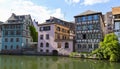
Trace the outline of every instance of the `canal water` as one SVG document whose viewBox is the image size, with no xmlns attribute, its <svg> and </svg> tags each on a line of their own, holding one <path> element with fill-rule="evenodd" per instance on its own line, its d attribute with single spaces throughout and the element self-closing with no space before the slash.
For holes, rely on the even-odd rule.
<svg viewBox="0 0 120 69">
<path fill-rule="evenodd" d="M 86 59 L 74 58 L 62 57 L 46 56 L 12 56 L 0 55 L 0 69 L 120 69 L 120 63 L 110 62 L 106 61 L 94 60 Z"/>
</svg>

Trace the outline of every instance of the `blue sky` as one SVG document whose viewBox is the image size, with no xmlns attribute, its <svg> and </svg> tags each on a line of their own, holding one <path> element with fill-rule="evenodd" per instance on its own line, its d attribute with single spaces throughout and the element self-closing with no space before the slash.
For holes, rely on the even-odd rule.
<svg viewBox="0 0 120 69">
<path fill-rule="evenodd" d="M 112 7 L 120 6 L 120 1 L 118 0 L 0 0 L 0 15 L 5 17 L 0 17 L 0 21 L 6 21 L 7 19 L 11 14 L 12 13 L 14 13 L 18 15 L 29 14 L 31 14 L 32 18 L 35 19 L 41 23 L 43 22 L 51 16 L 55 16 L 55 17 L 69 21 L 74 21 L 74 16 L 83 12 L 87 10 L 91 10 L 103 12 L 104 15 L 107 11 L 111 11 L 112 9 Z"/>
</svg>

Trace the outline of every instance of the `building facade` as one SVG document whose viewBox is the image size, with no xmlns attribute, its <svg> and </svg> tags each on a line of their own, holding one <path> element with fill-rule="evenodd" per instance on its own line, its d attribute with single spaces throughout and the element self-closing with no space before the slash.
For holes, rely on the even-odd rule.
<svg viewBox="0 0 120 69">
<path fill-rule="evenodd" d="M 103 22 L 102 14 L 101 12 L 97 12 L 89 10 L 87 11 L 86 11 L 80 14 L 75 16 L 76 30 L 75 34 L 76 32 L 76 42 L 75 47 L 77 52 L 90 52 L 95 49 L 99 47 L 99 43 L 103 38 L 104 32 L 104 28 L 105 26 Z"/>
<path fill-rule="evenodd" d="M 114 28 L 114 32 L 118 37 L 120 43 L 120 7 L 113 7 L 112 10 L 113 18 Z"/>
<path fill-rule="evenodd" d="M 112 12 L 107 12 L 104 16 L 104 22 L 106 27 L 105 28 L 106 31 L 105 34 L 108 34 L 113 32 L 113 27 L 114 23 L 113 25 L 113 19 Z"/>
<path fill-rule="evenodd" d="M 2 49 L 2 26 L 3 22 L 0 21 L 0 53 Z"/>
<path fill-rule="evenodd" d="M 73 53 L 73 37 L 72 39 L 73 35 L 70 34 L 70 29 L 69 28 L 59 24 L 55 23 L 42 23 L 44 24 L 39 24 L 38 27 L 39 27 L 38 38 L 38 52 L 42 54 L 51 55 L 69 55 L 72 51 Z"/>
<path fill-rule="evenodd" d="M 30 15 L 20 15 L 18 16 L 13 13 L 11 17 L 3 24 L 2 25 L 2 53 L 21 53 L 23 48 L 25 48 L 29 46 L 29 44 L 32 40 L 31 36 L 30 35 L 29 25 L 32 25 L 32 21 Z"/>
</svg>

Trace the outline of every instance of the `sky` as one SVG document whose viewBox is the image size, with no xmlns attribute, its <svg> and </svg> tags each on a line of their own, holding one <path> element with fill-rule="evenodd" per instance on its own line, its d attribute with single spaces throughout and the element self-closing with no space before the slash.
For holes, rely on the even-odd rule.
<svg viewBox="0 0 120 69">
<path fill-rule="evenodd" d="M 115 7 L 120 6 L 120 0 L 0 0 L 0 21 L 6 22 L 5 21 L 12 15 L 10 14 L 15 13 L 17 15 L 26 15 L 30 14 L 33 20 L 35 19 L 35 20 L 39 22 L 37 23 L 41 23 L 45 22 L 45 20 L 50 18 L 50 16 L 52 16 L 68 21 L 74 21 L 74 16 L 79 14 L 88 10 L 91 10 L 101 12 L 104 14 L 107 12 L 112 10 L 112 7 Z"/>
</svg>

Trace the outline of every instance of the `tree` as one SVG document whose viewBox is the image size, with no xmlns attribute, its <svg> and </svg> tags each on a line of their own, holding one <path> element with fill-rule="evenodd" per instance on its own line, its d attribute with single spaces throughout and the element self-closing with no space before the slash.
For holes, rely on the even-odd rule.
<svg viewBox="0 0 120 69">
<path fill-rule="evenodd" d="M 37 42 L 38 40 L 38 33 L 35 28 L 34 26 L 29 26 L 30 32 L 30 34 L 33 40 L 33 42 Z"/>
<path fill-rule="evenodd" d="M 110 33 L 110 34 L 105 35 L 105 37 L 103 41 L 101 42 L 100 43 L 100 48 L 99 48 L 92 52 L 95 54 L 100 55 L 103 57 L 101 58 L 108 59 L 110 61 L 120 61 L 120 47 L 118 38 L 114 33 Z"/>
</svg>

